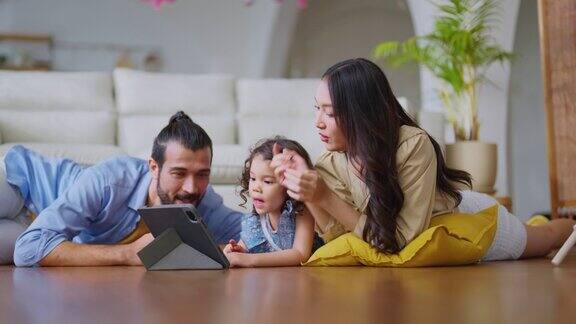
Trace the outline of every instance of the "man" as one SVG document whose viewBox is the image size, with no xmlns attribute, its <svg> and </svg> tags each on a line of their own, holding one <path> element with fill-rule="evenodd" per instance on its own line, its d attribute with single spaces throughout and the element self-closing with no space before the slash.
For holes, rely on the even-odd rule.
<svg viewBox="0 0 576 324">
<path fill-rule="evenodd" d="M 28 210 L 38 215 L 32 223 L 17 239 L 14 251 L 14 263 L 18 266 L 91 266 L 114 265 L 141 265 L 136 253 L 153 239 L 136 211 L 139 207 L 163 204 L 195 204 L 217 242 L 224 244 L 231 239 L 239 239 L 241 214 L 224 206 L 221 198 L 209 185 L 210 169 L 212 157 L 212 142 L 206 132 L 183 112 L 178 112 L 171 118 L 169 123 L 154 140 L 152 155 L 148 162 L 127 156 L 114 157 L 86 169 L 69 160 L 47 159 L 20 146 L 13 147 L 5 156 L 6 172 L 6 181 L 16 193 L 8 194 L 18 196 L 22 201 L 6 205 L 15 211 L 20 203 Z M 0 217 L 6 217 L 6 213 L 0 205 Z"/>
</svg>

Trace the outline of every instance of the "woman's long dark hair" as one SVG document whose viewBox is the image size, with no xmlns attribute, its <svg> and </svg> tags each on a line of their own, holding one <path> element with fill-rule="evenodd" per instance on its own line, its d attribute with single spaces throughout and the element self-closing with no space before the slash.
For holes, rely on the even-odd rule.
<svg viewBox="0 0 576 324">
<path fill-rule="evenodd" d="M 337 125 L 346 136 L 348 160 L 360 162 L 362 167 L 360 171 L 369 190 L 370 196 L 366 211 L 367 219 L 362 238 L 381 252 L 396 253 L 407 243 L 398 230 L 397 219 L 404 203 L 404 196 L 399 183 L 398 171 L 396 165 L 396 155 L 399 144 L 400 128 L 404 125 L 420 128 L 416 122 L 406 113 L 397 100 L 383 71 L 374 63 L 366 59 L 358 58 L 340 62 L 329 68 L 321 78 L 327 82 Z M 440 146 L 432 137 L 428 135 L 436 153 L 437 167 L 436 187 L 442 194 L 453 199 L 458 204 L 463 200 L 455 184 L 460 183 L 471 187 L 470 175 L 466 172 L 448 168 L 445 163 Z"/>
</svg>

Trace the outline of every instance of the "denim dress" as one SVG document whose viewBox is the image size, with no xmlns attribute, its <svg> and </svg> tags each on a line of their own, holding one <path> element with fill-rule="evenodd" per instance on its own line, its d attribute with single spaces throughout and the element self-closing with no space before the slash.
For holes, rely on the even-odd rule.
<svg viewBox="0 0 576 324">
<path fill-rule="evenodd" d="M 271 226 L 269 218 L 267 214 L 261 216 L 255 211 L 248 213 L 243 216 L 242 223 L 241 240 L 246 246 L 249 253 L 262 253 L 279 251 L 293 248 L 296 224 L 296 213 L 292 203 L 289 199 L 285 205 L 279 219 L 277 229 L 274 231 Z M 323 244 L 319 237 L 315 234 L 313 251 Z"/>
</svg>

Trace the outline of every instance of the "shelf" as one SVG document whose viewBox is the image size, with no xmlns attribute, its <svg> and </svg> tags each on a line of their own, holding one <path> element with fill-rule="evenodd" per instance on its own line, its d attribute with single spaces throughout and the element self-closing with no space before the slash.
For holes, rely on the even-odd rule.
<svg viewBox="0 0 576 324">
<path fill-rule="evenodd" d="M 1 32 L 0 32 L 0 43 L 12 43 L 10 52 L 5 55 L 7 60 L 2 60 L 2 64 L 0 66 L 0 70 L 23 71 L 46 71 L 51 70 L 52 66 L 50 62 L 52 60 L 53 38 L 50 34 L 36 33 Z M 39 44 L 47 49 L 48 57 L 43 59 L 39 59 L 37 50 L 31 50 L 30 47 L 25 45 L 26 44 Z M 13 64 L 17 62 L 24 64 Z M 17 60 L 17 56 L 21 56 Z"/>
<path fill-rule="evenodd" d="M 49 34 L 37 34 L 15 33 L 0 33 L 0 42 L 3 41 L 21 42 L 44 43 L 52 44 L 53 40 Z"/>
<path fill-rule="evenodd" d="M 5 66 L 0 66 L 0 70 L 19 71 L 47 71 L 51 70 L 51 66 L 49 65 L 44 65 L 24 66 L 15 66 L 7 65 Z"/>
</svg>

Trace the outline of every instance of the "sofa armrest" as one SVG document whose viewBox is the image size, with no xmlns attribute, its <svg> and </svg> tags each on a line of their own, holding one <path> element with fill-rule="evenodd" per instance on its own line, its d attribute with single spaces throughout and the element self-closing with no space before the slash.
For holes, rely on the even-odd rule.
<svg viewBox="0 0 576 324">
<path fill-rule="evenodd" d="M 430 111 L 420 110 L 418 113 L 418 122 L 421 127 L 430 135 L 443 147 L 445 143 L 445 118 L 443 113 Z"/>
</svg>

